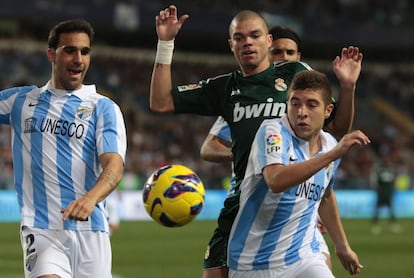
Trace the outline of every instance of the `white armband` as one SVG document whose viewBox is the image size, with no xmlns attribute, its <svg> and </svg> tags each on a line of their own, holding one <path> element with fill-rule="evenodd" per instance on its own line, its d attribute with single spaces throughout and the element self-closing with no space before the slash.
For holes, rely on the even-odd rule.
<svg viewBox="0 0 414 278">
<path fill-rule="evenodd" d="M 174 45 L 174 40 L 165 41 L 159 40 L 158 41 L 155 62 L 157 64 L 171 64 L 173 55 Z"/>
</svg>

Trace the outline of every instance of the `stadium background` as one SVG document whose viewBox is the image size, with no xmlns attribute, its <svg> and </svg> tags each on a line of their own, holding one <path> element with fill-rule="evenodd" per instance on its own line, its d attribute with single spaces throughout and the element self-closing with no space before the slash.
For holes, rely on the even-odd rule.
<svg viewBox="0 0 414 278">
<path fill-rule="evenodd" d="M 342 217 L 347 218 L 371 218 L 375 196 L 369 181 L 373 165 L 384 150 L 390 149 L 399 154 L 397 189 L 398 216 L 410 219 L 414 217 L 413 147 L 414 123 L 414 60 L 412 50 L 414 46 L 414 3 L 404 0 L 389 1 L 315 0 L 279 0 L 237 1 L 203 0 L 197 1 L 179 0 L 174 2 L 178 7 L 180 14 L 189 12 L 190 16 L 178 35 L 173 64 L 173 79 L 176 84 L 190 83 L 238 68 L 227 46 L 228 25 L 235 12 L 244 8 L 250 8 L 262 12 L 269 24 L 290 26 L 300 34 L 304 43 L 303 60 L 329 75 L 336 91 L 338 86 L 331 72 L 331 62 L 343 46 L 358 45 L 364 54 L 363 67 L 356 94 L 356 112 L 354 127 L 364 130 L 372 138 L 371 148 L 356 149 L 343 159 L 336 186 Z M 50 66 L 45 56 L 48 29 L 58 21 L 73 17 L 82 17 L 92 22 L 96 32 L 92 61 L 86 82 L 96 83 L 100 89 L 119 103 L 125 114 L 128 133 L 128 148 L 125 177 L 120 188 L 130 201 L 124 203 L 125 220 L 146 219 L 146 214 L 140 214 L 139 189 L 153 170 L 167 163 L 179 163 L 189 166 L 199 174 L 208 190 L 206 206 L 200 219 L 211 219 L 216 216 L 228 185 L 230 166 L 204 162 L 199 158 L 199 149 L 214 119 L 206 117 L 182 115 L 160 115 L 151 113 L 148 108 L 149 85 L 156 46 L 154 19 L 159 10 L 169 5 L 169 1 L 59 0 L 2 0 L 0 11 L 0 89 L 22 84 L 43 85 L 49 78 Z M 0 126 L 0 190 L 0 221 L 17 221 L 12 180 L 12 163 L 10 155 L 10 136 L 8 127 Z"/>
</svg>

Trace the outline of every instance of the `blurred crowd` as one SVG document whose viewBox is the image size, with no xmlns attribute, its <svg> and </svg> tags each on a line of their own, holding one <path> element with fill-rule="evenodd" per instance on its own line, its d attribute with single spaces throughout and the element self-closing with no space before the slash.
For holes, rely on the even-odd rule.
<svg viewBox="0 0 414 278">
<path fill-rule="evenodd" d="M 93 55 L 90 69 L 86 79 L 87 83 L 94 83 L 98 85 L 98 90 L 112 98 L 119 104 L 124 113 L 127 127 L 128 145 L 125 176 L 120 186 L 121 189 L 140 189 L 151 173 L 162 165 L 175 163 L 189 166 L 199 175 L 208 189 L 221 189 L 229 187 L 230 165 L 205 162 L 200 159 L 199 150 L 215 118 L 190 115 L 156 114 L 149 111 L 149 88 L 153 59 L 130 59 L 115 55 L 98 55 Z M 347 189 L 364 189 L 371 188 L 371 176 L 378 158 L 388 153 L 393 153 L 394 163 L 398 173 L 397 185 L 400 190 L 414 189 L 413 175 L 414 165 L 412 158 L 414 154 L 413 133 L 398 124 L 403 121 L 413 122 L 414 70 L 404 71 L 392 64 L 384 65 L 365 65 L 357 87 L 356 98 L 356 112 L 354 127 L 363 129 L 370 137 L 373 142 L 369 148 L 356 148 L 343 160 L 338 174 L 336 188 Z M 3 70 L 0 76 L 0 89 L 23 84 L 33 84 L 41 86 L 47 82 L 50 70 L 44 51 L 23 51 L 10 49 L 0 50 L 0 66 Z M 205 63 L 203 58 L 174 60 L 174 84 L 186 84 L 217 75 L 236 69 L 237 65 L 230 63 Z M 10 130 L 4 126 L 0 126 L 0 189 L 13 189 L 12 164 L 10 152 Z M 379 97 L 395 109 L 406 114 L 406 118 L 396 122 L 390 121 L 388 115 L 379 113 L 372 104 L 372 100 Z M 315 63 L 313 67 L 325 72 L 333 78 L 330 69 L 331 61 Z M 332 79 L 335 89 L 336 80 Z"/>
<path fill-rule="evenodd" d="M 329 1 L 317 0 L 258 0 L 254 1 L 244 0 L 231 0 L 227 1 L 217 0 L 177 0 L 173 1 L 157 0 L 153 1 L 131 0 L 92 0 L 88 1 L 74 0 L 69 2 L 52 0 L 33 0 L 28 3 L 24 0 L 3 0 L 9 8 L 0 13 L 6 15 L 12 13 L 16 15 L 30 16 L 30 9 L 35 10 L 43 15 L 49 14 L 68 14 L 72 15 L 87 14 L 89 9 L 101 11 L 89 16 L 101 21 L 112 13 L 121 12 L 124 17 L 129 18 L 133 10 L 137 11 L 137 17 L 145 17 L 144 12 L 151 12 L 151 14 L 172 4 L 183 10 L 206 15 L 223 14 L 231 16 L 241 9 L 247 8 L 269 13 L 281 15 L 288 15 L 304 22 L 329 24 L 340 21 L 352 24 L 377 24 L 399 26 L 413 23 L 412 13 L 414 9 L 413 2 L 408 0 L 333 0 Z M 23 2 L 26 6 L 20 6 Z M 124 25 L 130 24 L 124 21 Z"/>
<path fill-rule="evenodd" d="M 358 22 L 357 24 L 395 26 L 407 25 L 413 23 L 412 13 L 414 9 L 413 2 L 406 0 L 395 0 L 397 1 L 381 0 L 374 1 L 368 0 L 336 0 L 332 1 L 314 0 L 309 1 L 295 0 L 259 0 L 255 1 L 241 0 L 233 0 L 229 1 L 213 0 L 194 1 L 188 0 L 178 0 L 173 2 L 179 7 L 184 7 L 189 10 L 201 12 L 210 12 L 214 13 L 225 12 L 232 15 L 241 9 L 246 7 L 264 12 L 282 15 L 289 15 L 297 20 L 306 23 L 315 23 L 316 18 L 318 23 L 329 24 L 340 22 L 352 24 Z M 170 5 L 171 1 L 160 1 L 151 2 L 154 4 L 158 2 L 164 7 Z M 139 0 L 130 0 L 129 2 L 139 3 Z"/>
</svg>

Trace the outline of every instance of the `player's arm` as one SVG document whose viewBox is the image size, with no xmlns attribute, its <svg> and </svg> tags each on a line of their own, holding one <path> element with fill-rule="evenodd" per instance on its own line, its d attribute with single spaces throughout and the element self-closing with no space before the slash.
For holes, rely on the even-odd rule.
<svg viewBox="0 0 414 278">
<path fill-rule="evenodd" d="M 341 57 L 337 56 L 332 63 L 334 72 L 339 81 L 340 89 L 334 119 L 328 124 L 327 128 L 336 138 L 340 138 L 351 130 L 353 124 L 354 114 L 354 97 L 356 84 L 360 74 L 363 55 L 359 51 L 358 47 L 350 46 L 341 50 Z"/>
<path fill-rule="evenodd" d="M 359 262 L 357 254 L 352 250 L 348 241 L 340 219 L 339 212 L 337 204 L 336 197 L 332 189 L 328 189 L 325 193 L 323 199 L 324 200 L 323 205 L 319 207 L 319 214 L 322 219 L 335 246 L 335 251 L 342 264 L 347 271 L 352 275 L 358 274 L 363 267 Z"/>
<path fill-rule="evenodd" d="M 62 220 L 71 219 L 83 220 L 87 219 L 92 212 L 96 204 L 104 200 L 117 186 L 123 177 L 124 165 L 122 157 L 117 153 L 105 153 L 100 156 L 100 160 L 103 170 L 92 189 L 85 194 L 84 196 L 71 202 L 68 207 L 63 210 Z"/>
<path fill-rule="evenodd" d="M 160 11 L 159 15 L 157 15 L 155 19 L 156 23 L 156 29 L 158 37 L 157 51 L 151 79 L 150 92 L 150 109 L 157 112 L 169 112 L 174 111 L 174 107 L 173 98 L 171 92 L 172 87 L 171 68 L 171 63 L 173 54 L 174 40 L 179 30 L 184 22 L 188 17 L 188 15 L 184 15 L 177 19 L 177 8 L 172 5 L 167 8 Z"/>
<path fill-rule="evenodd" d="M 271 164 L 263 168 L 263 175 L 266 182 L 270 189 L 275 193 L 280 193 L 291 187 L 301 183 L 307 180 L 320 170 L 324 168 L 334 161 L 345 155 L 355 145 L 363 146 L 371 142 L 369 139 L 362 131 L 356 130 L 344 136 L 338 144 L 331 150 L 325 153 L 305 161 L 291 164 Z"/>
<path fill-rule="evenodd" d="M 209 133 L 202 145 L 200 151 L 201 159 L 212 162 L 231 162 L 233 157 L 231 147 L 231 143 L 221 139 L 217 136 Z"/>
</svg>

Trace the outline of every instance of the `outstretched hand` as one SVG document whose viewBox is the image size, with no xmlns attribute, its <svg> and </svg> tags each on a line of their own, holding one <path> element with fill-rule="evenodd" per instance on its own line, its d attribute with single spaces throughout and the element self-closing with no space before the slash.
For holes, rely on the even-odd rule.
<svg viewBox="0 0 414 278">
<path fill-rule="evenodd" d="M 359 52 L 359 47 L 350 46 L 342 49 L 341 53 L 341 57 L 337 56 L 334 60 L 332 64 L 333 64 L 333 70 L 341 85 L 355 86 L 360 74 L 363 54 Z"/>
<path fill-rule="evenodd" d="M 338 158 L 343 156 L 348 153 L 350 149 L 354 146 L 364 146 L 370 143 L 371 142 L 369 138 L 361 131 L 360 130 L 356 130 L 344 135 L 337 145 L 333 150 L 337 152 Z"/>
<path fill-rule="evenodd" d="M 160 11 L 159 15 L 157 15 L 155 19 L 156 21 L 156 29 L 159 40 L 168 41 L 173 40 L 181 28 L 186 19 L 189 18 L 189 15 L 185 14 L 178 19 L 177 14 L 177 9 L 175 5 L 171 5 L 165 9 Z"/>
</svg>

